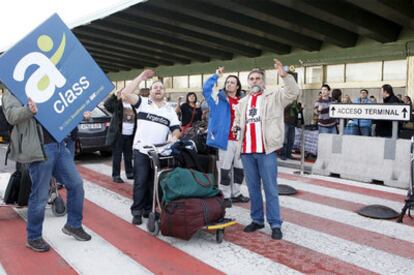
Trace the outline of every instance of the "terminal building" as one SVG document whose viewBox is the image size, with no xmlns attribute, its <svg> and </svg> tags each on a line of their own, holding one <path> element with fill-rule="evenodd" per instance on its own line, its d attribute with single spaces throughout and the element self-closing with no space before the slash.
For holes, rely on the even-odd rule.
<svg viewBox="0 0 414 275">
<path fill-rule="evenodd" d="M 245 90 L 247 86 L 247 72 L 253 68 L 265 68 L 268 87 L 281 85 L 271 66 L 275 56 L 297 73 L 299 83 L 303 91 L 302 101 L 305 108 L 305 123 L 311 123 L 313 103 L 317 98 L 320 86 L 324 83 L 342 90 L 342 94 L 355 98 L 363 87 L 381 103 L 380 87 L 384 84 L 392 85 L 396 94 L 414 96 L 414 2 L 408 0 L 396 1 L 308 1 L 304 0 L 292 1 L 281 0 L 263 1 L 182 1 L 150 0 L 133 6 L 102 19 L 74 29 L 76 35 L 116 85 L 119 89 L 143 68 L 152 67 L 163 80 L 172 100 L 179 94 L 191 91 L 201 92 L 202 82 L 220 66 L 225 66 L 226 72 L 238 75 Z"/>
</svg>

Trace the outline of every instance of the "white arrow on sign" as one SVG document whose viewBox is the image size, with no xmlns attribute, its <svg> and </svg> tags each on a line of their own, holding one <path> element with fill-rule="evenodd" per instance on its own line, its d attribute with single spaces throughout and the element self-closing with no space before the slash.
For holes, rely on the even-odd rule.
<svg viewBox="0 0 414 275">
<path fill-rule="evenodd" d="M 331 104 L 329 107 L 329 114 L 331 118 L 358 119 L 388 120 L 397 121 L 409 121 L 411 112 L 411 106 L 407 104 Z"/>
</svg>

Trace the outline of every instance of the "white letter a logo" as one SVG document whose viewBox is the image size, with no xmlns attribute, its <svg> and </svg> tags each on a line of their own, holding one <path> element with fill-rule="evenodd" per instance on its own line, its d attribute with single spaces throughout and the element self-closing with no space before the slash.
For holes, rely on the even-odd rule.
<svg viewBox="0 0 414 275">
<path fill-rule="evenodd" d="M 31 98 L 37 103 L 42 103 L 46 101 L 53 96 L 56 87 L 63 87 L 67 81 L 64 77 L 51 61 L 44 55 L 38 52 L 33 52 L 28 54 L 21 59 L 16 66 L 12 77 L 18 81 L 23 81 L 25 73 L 28 67 L 32 65 L 38 65 L 39 67 L 28 79 L 25 86 L 26 95 Z"/>
</svg>

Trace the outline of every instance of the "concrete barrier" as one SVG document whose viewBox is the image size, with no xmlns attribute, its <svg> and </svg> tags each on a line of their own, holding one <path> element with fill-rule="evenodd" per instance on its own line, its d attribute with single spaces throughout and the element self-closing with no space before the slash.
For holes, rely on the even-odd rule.
<svg viewBox="0 0 414 275">
<path fill-rule="evenodd" d="M 318 145 L 318 155 L 317 160 L 313 166 L 312 173 L 327 176 L 334 175 L 338 175 L 342 178 L 356 180 L 364 182 L 383 181 L 384 185 L 406 189 L 408 189 L 410 178 L 410 141 L 401 139 L 397 140 L 393 140 L 388 138 L 370 137 L 347 135 L 340 135 L 320 134 Z"/>
</svg>

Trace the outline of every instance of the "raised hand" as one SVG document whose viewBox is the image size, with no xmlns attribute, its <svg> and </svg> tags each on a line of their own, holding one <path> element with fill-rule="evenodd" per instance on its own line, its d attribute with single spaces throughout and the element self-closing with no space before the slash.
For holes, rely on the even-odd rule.
<svg viewBox="0 0 414 275">
<path fill-rule="evenodd" d="M 284 77 L 288 74 L 287 73 L 283 68 L 283 65 L 280 60 L 276 59 L 274 59 L 274 67 L 277 72 L 279 75 L 279 76 Z"/>
<path fill-rule="evenodd" d="M 30 111 L 34 114 L 36 114 L 38 111 L 36 103 L 29 97 L 28 100 L 28 106 Z"/>
<path fill-rule="evenodd" d="M 90 111 L 85 111 L 83 114 L 84 119 L 89 120 L 91 119 L 92 115 Z"/>
<path fill-rule="evenodd" d="M 220 77 L 223 75 L 224 71 L 224 67 L 223 66 L 219 66 L 215 73 Z"/>
<path fill-rule="evenodd" d="M 139 76 L 140 77 L 142 81 L 144 81 L 154 76 L 155 74 L 155 72 L 154 71 L 150 69 L 147 69 L 142 72 L 141 73 Z"/>
</svg>

